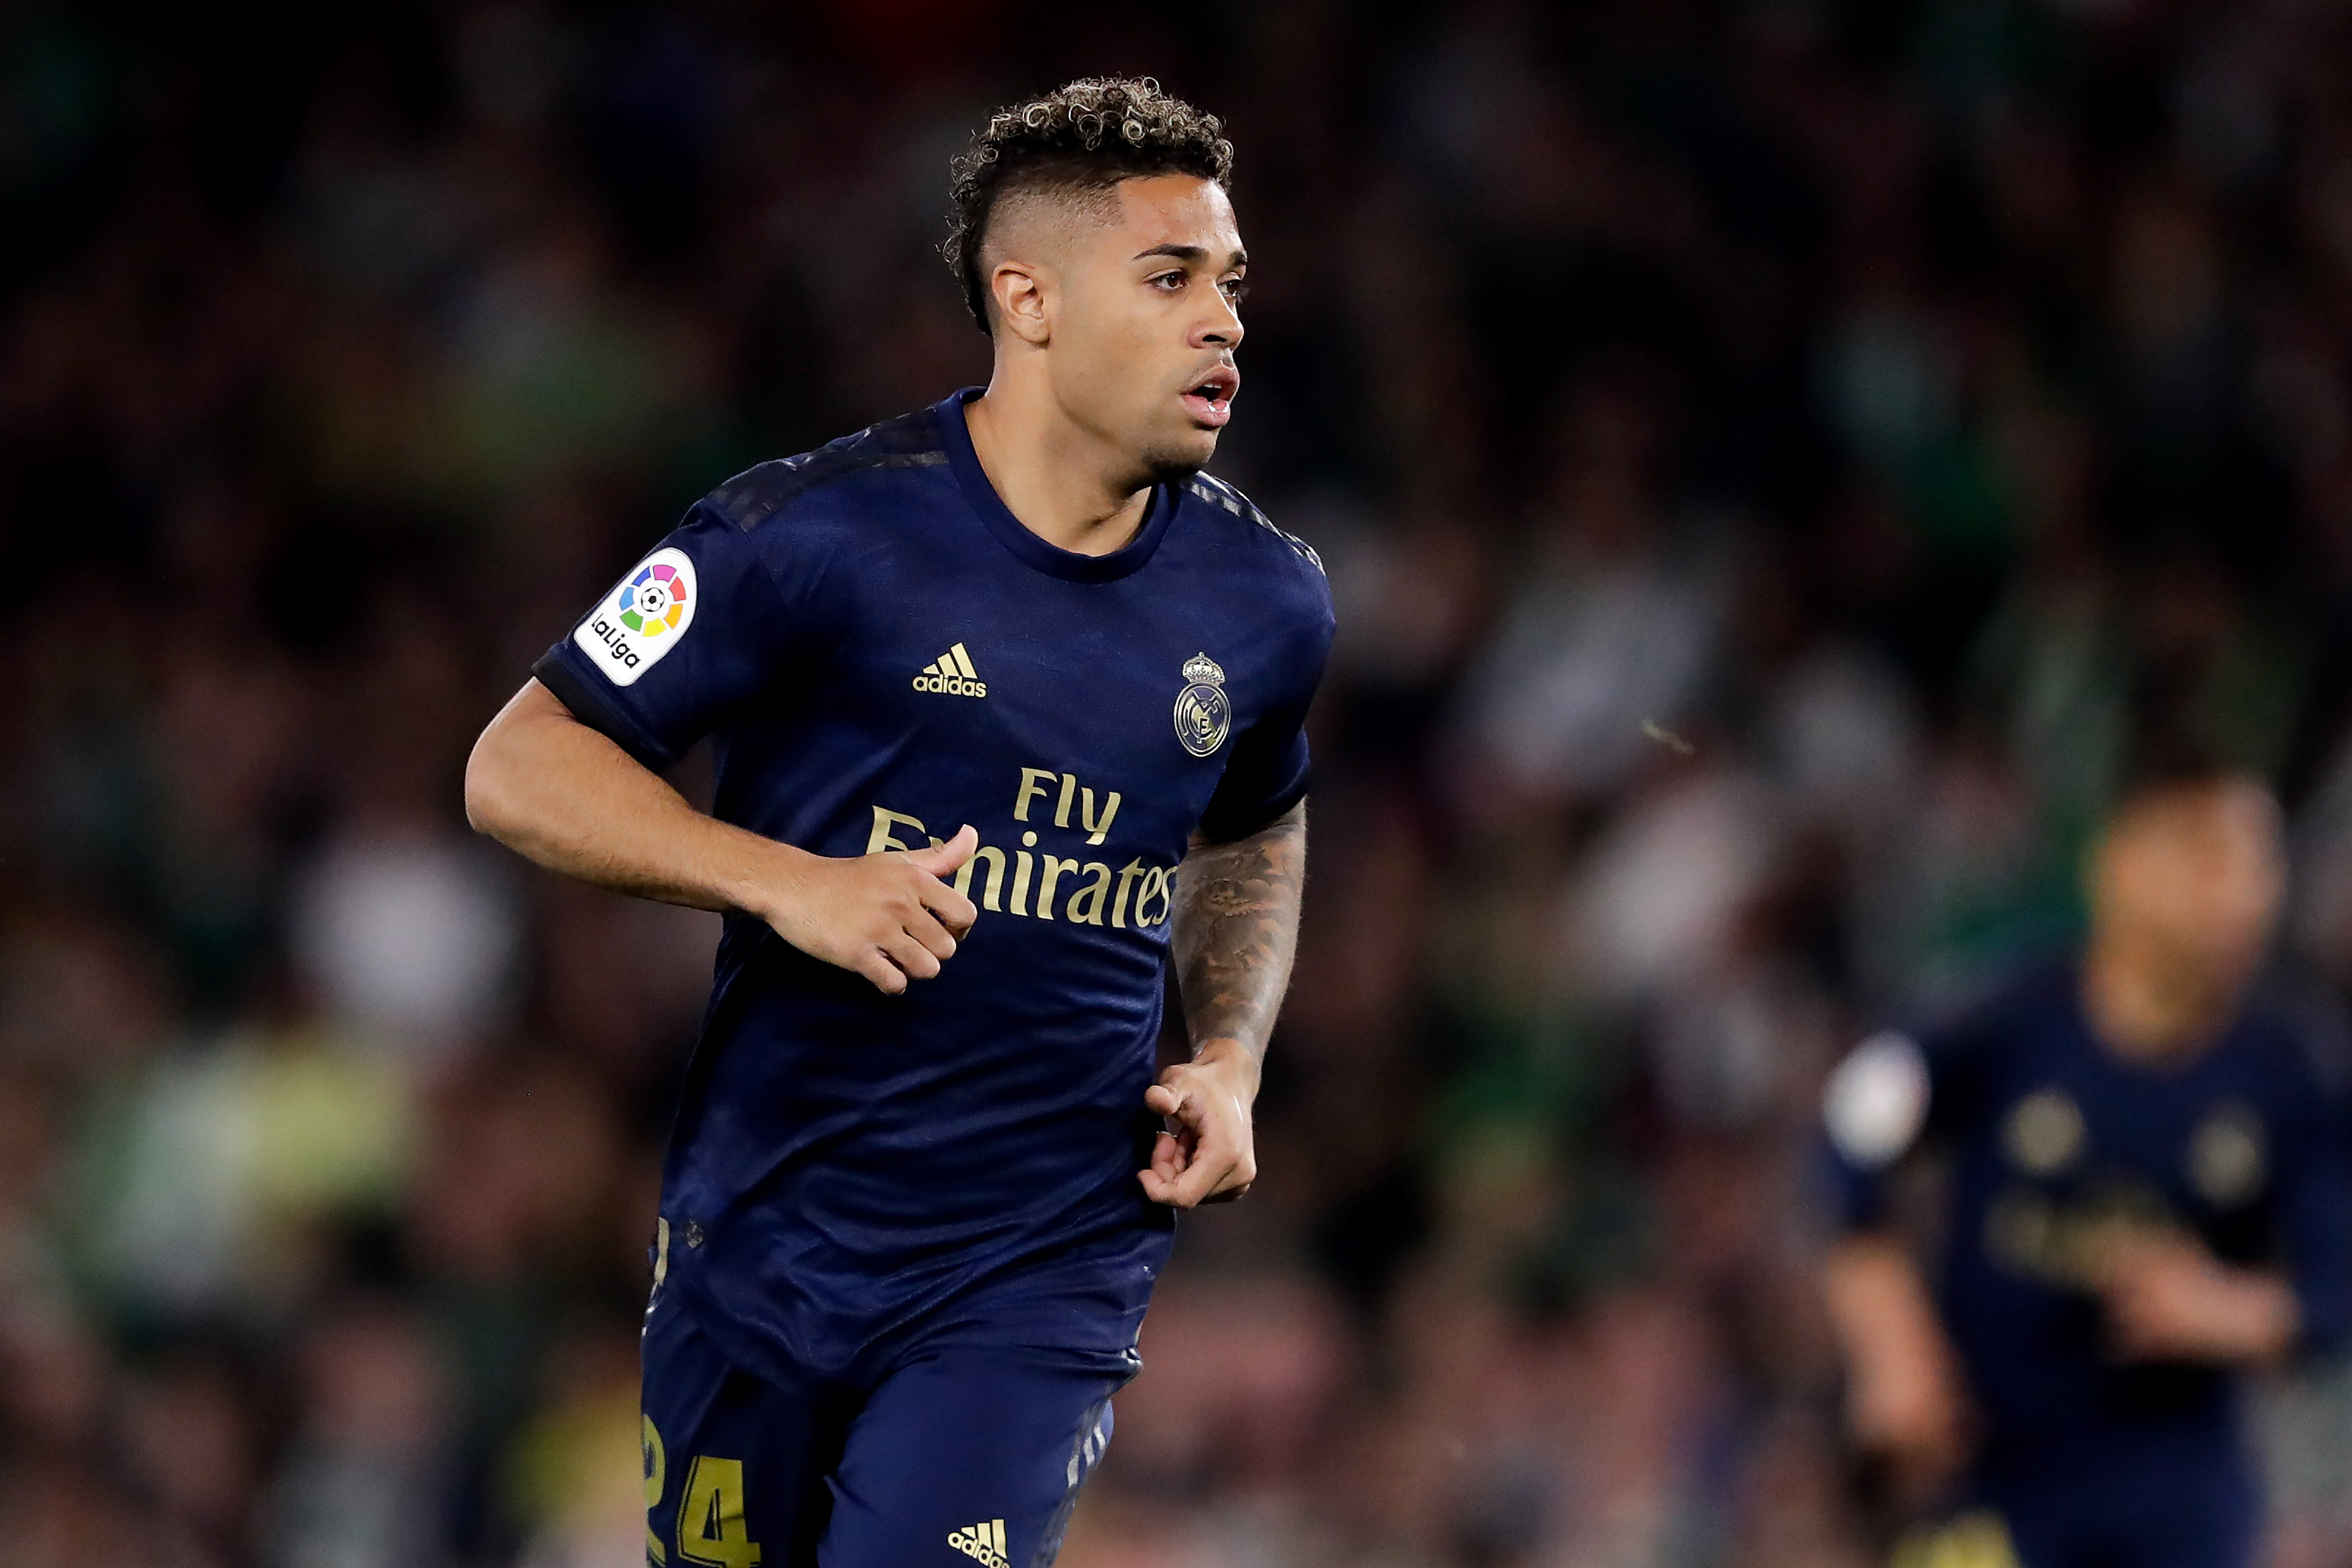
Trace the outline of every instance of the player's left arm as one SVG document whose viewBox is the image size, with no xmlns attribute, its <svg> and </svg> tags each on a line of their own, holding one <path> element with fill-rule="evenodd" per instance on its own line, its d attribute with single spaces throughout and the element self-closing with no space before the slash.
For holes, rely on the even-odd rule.
<svg viewBox="0 0 2352 1568">
<path fill-rule="evenodd" d="M 2274 1362 L 2298 1350 L 2326 1350 L 2341 1342 L 2352 1321 L 2352 1172 L 2335 1100 L 2314 1083 L 2289 1100 L 2294 1108 L 2273 1125 L 2279 1227 L 2284 1255 L 2278 1267 L 2248 1268 L 2226 1264 L 2189 1232 L 2126 1233 L 2099 1259 L 2101 1289 L 2114 1349 L 2123 1358 L 2246 1365 Z"/>
<path fill-rule="evenodd" d="M 2119 1359 L 2247 1365 L 2276 1361 L 2293 1349 L 2303 1334 L 2303 1313 L 2295 1292 L 2282 1270 L 2231 1266 L 2219 1259 L 2193 1234 L 2144 1233 L 2119 1237 L 2105 1247 L 2098 1268 L 2112 1349 Z"/>
<path fill-rule="evenodd" d="M 1255 1176 L 1251 1109 L 1259 1088 L 1263 1055 L 1291 972 L 1298 926 L 1306 854 L 1306 812 L 1303 799 L 1267 826 L 1229 842 L 1211 843 L 1197 835 L 1177 874 L 1171 943 L 1192 1059 L 1167 1068 L 1145 1098 L 1149 1108 L 1175 1124 L 1158 1137 L 1150 1166 L 1138 1175 L 1151 1200 L 1181 1208 L 1238 1198 Z"/>
</svg>

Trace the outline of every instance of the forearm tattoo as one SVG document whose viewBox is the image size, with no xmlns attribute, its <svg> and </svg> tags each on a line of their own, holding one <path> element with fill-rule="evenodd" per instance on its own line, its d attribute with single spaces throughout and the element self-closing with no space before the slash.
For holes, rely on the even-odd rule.
<svg viewBox="0 0 2352 1568">
<path fill-rule="evenodd" d="M 1233 1038 L 1254 1055 L 1262 1055 L 1287 984 L 1296 946 L 1306 857 L 1306 815 L 1303 803 L 1265 829 L 1230 843 L 1196 846 L 1179 867 L 1171 942 L 1189 1037 L 1196 1051 L 1213 1039 Z"/>
</svg>

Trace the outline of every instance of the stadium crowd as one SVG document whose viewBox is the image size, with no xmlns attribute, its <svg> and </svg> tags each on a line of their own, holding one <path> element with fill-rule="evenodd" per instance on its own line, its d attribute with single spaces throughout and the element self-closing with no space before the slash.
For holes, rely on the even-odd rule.
<svg viewBox="0 0 2352 1568">
<path fill-rule="evenodd" d="M 1860 1033 L 1942 1005 L 2077 929 L 2079 864 L 2151 689 L 2284 794 L 2298 849 L 2287 980 L 2326 1032 L 2352 952 L 2352 16 L 2315 0 L 1695 0 L 992 7 L 931 1 L 173 8 L 31 3 L 0 9 L 0 537 L 16 621 L 0 791 L 0 1558 L 202 1568 L 587 1568 L 642 1552 L 635 1345 L 667 1105 L 699 1008 L 717 921 L 560 884 L 467 835 L 457 784 L 469 742 L 548 643 L 704 489 L 985 375 L 986 353 L 938 256 L 947 159 L 988 106 L 1087 71 L 1147 71 L 1228 120 L 1253 268 L 1243 396 L 1217 466 L 1328 563 L 1342 632 L 1316 728 L 1313 869 L 1300 963 L 1260 1105 L 1260 1183 L 1244 1204 L 1188 1218 L 1067 1565 L 1853 1565 L 1868 1561 L 1814 1273 L 1824 1229 L 1811 1178 L 1822 1077 Z M 2270 1403 L 2281 1563 L 2352 1562 L 2352 1387 L 2320 1367 Z"/>
</svg>

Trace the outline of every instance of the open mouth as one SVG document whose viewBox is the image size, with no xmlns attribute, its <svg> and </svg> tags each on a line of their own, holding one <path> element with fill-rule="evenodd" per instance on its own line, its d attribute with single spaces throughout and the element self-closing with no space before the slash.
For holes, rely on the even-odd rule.
<svg viewBox="0 0 2352 1568">
<path fill-rule="evenodd" d="M 1210 428 L 1222 427 L 1230 417 L 1231 403 L 1238 389 L 1239 374 L 1233 367 L 1221 365 L 1213 370 L 1182 395 L 1182 401 L 1195 421 Z"/>
</svg>

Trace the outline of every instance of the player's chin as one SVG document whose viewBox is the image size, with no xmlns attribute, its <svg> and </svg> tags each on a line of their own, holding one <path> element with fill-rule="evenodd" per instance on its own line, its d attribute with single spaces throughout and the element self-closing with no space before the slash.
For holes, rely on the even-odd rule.
<svg viewBox="0 0 2352 1568">
<path fill-rule="evenodd" d="M 1177 479 L 1200 470 L 1213 459 L 1217 445 L 1217 432 L 1211 429 L 1198 427 L 1169 432 L 1153 440 L 1145 449 L 1144 459 L 1150 471 L 1163 479 Z"/>
</svg>

